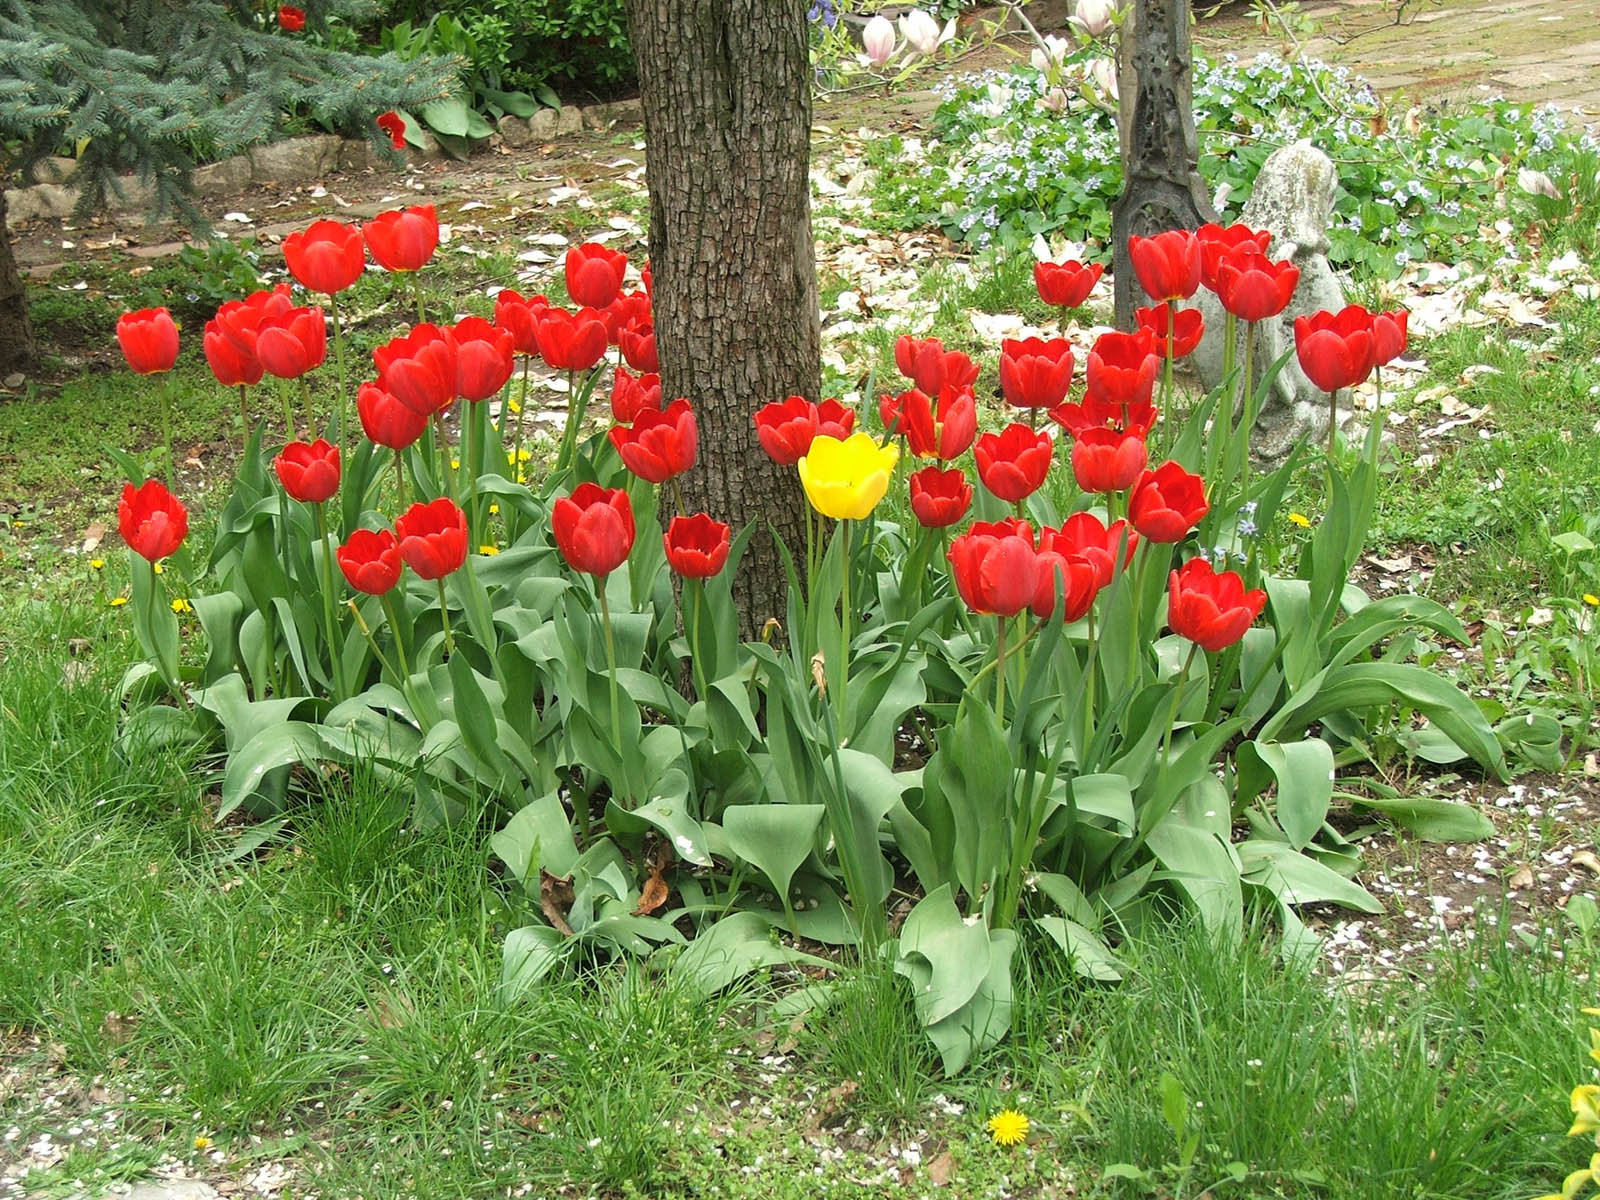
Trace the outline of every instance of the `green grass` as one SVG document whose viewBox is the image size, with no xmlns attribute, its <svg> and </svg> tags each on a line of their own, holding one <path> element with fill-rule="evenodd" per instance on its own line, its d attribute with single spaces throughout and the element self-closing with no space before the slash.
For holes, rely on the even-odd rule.
<svg viewBox="0 0 1600 1200">
<path fill-rule="evenodd" d="M 1215 946 L 1195 929 L 1154 928 L 1126 946 L 1130 978 L 1112 989 L 1078 981 L 1047 942 L 1028 939 L 1011 1036 L 958 1080 L 945 1080 L 911 1015 L 903 981 L 882 966 L 843 974 L 834 1005 L 797 1021 L 775 1015 L 762 988 L 709 1001 L 685 992 L 659 964 L 597 964 L 506 1004 L 497 993 L 499 943 L 532 904 L 497 880 L 481 823 L 418 830 L 399 799 L 359 773 L 322 778 L 281 840 L 234 859 L 240 828 L 213 826 L 212 761 L 176 747 L 118 745 L 114 682 L 135 651 L 115 615 L 101 608 L 32 605 L 7 619 L 0 649 L 0 910 L 22 918 L 0 945 L 0 1026 L 31 1028 L 62 1048 L 68 1069 L 127 1091 L 120 1149 L 85 1148 L 39 1183 L 136 1177 L 159 1150 L 188 1157 L 195 1135 L 211 1136 L 233 1171 L 271 1156 L 291 1157 L 325 1195 L 490 1196 L 524 1184 L 605 1195 L 795 1197 L 816 1195 L 818 1165 L 831 1195 L 884 1195 L 886 1169 L 914 1195 L 928 1189 L 927 1166 L 945 1153 L 953 1194 L 1171 1195 L 1179 1180 L 1157 1090 L 1164 1071 L 1177 1078 L 1202 1137 L 1187 1196 L 1214 1182 L 1213 1197 L 1521 1197 L 1551 1188 L 1583 1155 L 1562 1137 L 1565 1091 L 1586 1077 L 1578 1007 L 1593 1001 L 1594 951 L 1577 943 L 1437 956 L 1412 966 L 1427 983 L 1336 985 L 1280 963 L 1268 923 L 1235 946 Z M 1010 1154 L 988 1144 L 981 1122 L 1000 1107 L 1020 1107 L 1035 1123 L 1027 1151 Z M 25 1092 L 0 1102 L 0 1124 L 61 1130 L 26 1107 Z M 1149 1174 L 1145 1183 L 1101 1178 L 1117 1162 Z M 920 1164 L 892 1155 L 915 1141 Z"/>
</svg>

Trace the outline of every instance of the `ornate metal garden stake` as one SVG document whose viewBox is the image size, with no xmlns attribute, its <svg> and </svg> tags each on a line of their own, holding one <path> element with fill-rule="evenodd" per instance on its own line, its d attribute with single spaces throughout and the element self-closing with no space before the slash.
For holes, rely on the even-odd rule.
<svg viewBox="0 0 1600 1200">
<path fill-rule="evenodd" d="M 1216 218 L 1197 170 L 1197 147 L 1192 104 L 1192 62 L 1189 33 L 1189 0 L 1129 0 L 1129 13 L 1121 29 L 1118 69 L 1120 97 L 1119 123 L 1124 174 L 1124 189 L 1114 208 L 1113 239 L 1116 324 L 1119 328 L 1132 329 L 1140 295 L 1127 250 L 1129 235 L 1147 236 L 1167 229 L 1194 228 Z"/>
</svg>

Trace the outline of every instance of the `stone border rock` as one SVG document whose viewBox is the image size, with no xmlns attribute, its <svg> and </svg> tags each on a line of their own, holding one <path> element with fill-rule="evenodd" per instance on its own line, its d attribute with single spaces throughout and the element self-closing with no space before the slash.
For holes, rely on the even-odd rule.
<svg viewBox="0 0 1600 1200">
<path fill-rule="evenodd" d="M 192 175 L 195 195 L 210 198 L 241 193 L 252 185 L 305 183 L 335 172 L 368 169 L 380 162 L 367 140 L 326 134 L 292 138 L 253 148 L 243 154 L 198 168 Z M 521 149 L 583 131 L 602 131 L 616 124 L 635 124 L 643 118 L 638 99 L 580 107 L 571 105 L 558 109 L 541 109 L 528 119 L 506 116 L 497 123 L 498 137 L 510 148 Z M 5 190 L 9 224 L 70 217 L 79 198 L 70 181 L 77 164 L 70 158 L 48 158 L 37 167 L 38 184 Z M 149 207 L 154 189 L 134 176 L 123 176 L 123 195 L 111 197 L 110 212 L 127 212 Z M 410 157 L 421 162 L 445 157 L 434 138 L 424 129 L 421 148 L 409 147 Z"/>
</svg>

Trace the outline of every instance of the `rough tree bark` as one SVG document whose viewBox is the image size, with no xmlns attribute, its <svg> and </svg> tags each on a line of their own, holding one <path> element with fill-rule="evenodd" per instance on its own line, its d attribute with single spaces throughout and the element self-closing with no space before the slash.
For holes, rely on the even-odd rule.
<svg viewBox="0 0 1600 1200">
<path fill-rule="evenodd" d="M 4 190 L 0 187 L 0 378 L 30 370 L 37 360 L 37 342 L 28 312 L 25 289 L 14 256 L 7 224 L 7 208 Z"/>
<path fill-rule="evenodd" d="M 734 590 L 748 634 L 784 613 L 785 579 L 771 530 L 794 551 L 804 543 L 803 497 L 793 468 L 777 468 L 760 449 L 751 416 L 761 405 L 796 393 L 815 400 L 820 386 L 819 315 L 809 203 L 811 75 L 803 0 L 626 0 L 644 112 L 651 216 L 649 239 L 654 309 L 664 397 L 689 397 L 701 427 L 699 462 L 683 480 L 685 502 L 739 528 L 753 520 L 757 526 Z"/>
</svg>

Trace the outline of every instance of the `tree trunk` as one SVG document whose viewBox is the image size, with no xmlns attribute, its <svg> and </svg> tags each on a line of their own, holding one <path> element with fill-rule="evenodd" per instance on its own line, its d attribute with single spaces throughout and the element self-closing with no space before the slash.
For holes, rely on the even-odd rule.
<svg viewBox="0 0 1600 1200">
<path fill-rule="evenodd" d="M 689 397 L 700 424 L 699 461 L 682 482 L 686 505 L 740 528 L 753 520 L 757 526 L 734 586 L 747 635 L 785 612 L 786 577 L 772 537 L 775 531 L 798 557 L 803 556 L 803 497 L 794 468 L 777 468 L 760 448 L 751 417 L 760 406 L 798 393 L 815 401 L 820 384 L 819 316 L 809 204 L 809 151 L 812 77 L 803 0 L 626 0 L 641 93 L 647 145 L 653 306 L 664 398 Z"/>
<path fill-rule="evenodd" d="M 0 187 L 0 380 L 15 373 L 31 370 L 37 360 L 37 343 L 28 313 L 26 293 L 13 253 L 7 221 L 7 207 L 3 187 Z"/>
</svg>

